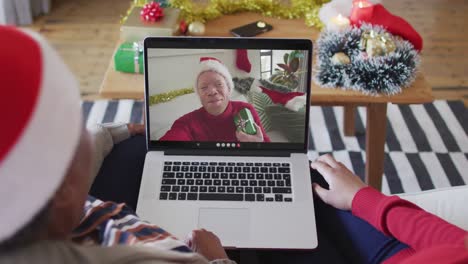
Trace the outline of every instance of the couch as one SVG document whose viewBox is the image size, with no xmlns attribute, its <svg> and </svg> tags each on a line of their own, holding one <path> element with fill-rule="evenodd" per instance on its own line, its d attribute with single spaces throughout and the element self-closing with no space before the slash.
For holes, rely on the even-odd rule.
<svg viewBox="0 0 468 264">
<path fill-rule="evenodd" d="M 431 190 L 414 193 L 409 193 L 397 194 L 402 198 L 411 201 L 422 208 L 463 229 L 468 230 L 468 185 L 465 186 L 451 187 Z"/>
</svg>

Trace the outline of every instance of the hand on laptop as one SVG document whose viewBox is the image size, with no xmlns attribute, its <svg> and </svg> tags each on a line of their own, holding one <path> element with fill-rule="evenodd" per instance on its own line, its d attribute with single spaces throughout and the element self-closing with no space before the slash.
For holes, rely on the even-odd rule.
<svg viewBox="0 0 468 264">
<path fill-rule="evenodd" d="M 130 135 L 135 136 L 133 135 L 141 134 L 145 134 L 145 128 L 144 124 L 140 124 L 131 123 L 127 124 L 128 129 L 130 133 Z"/>
<path fill-rule="evenodd" d="M 264 139 L 261 128 L 255 123 L 254 123 L 257 133 L 254 135 L 250 135 L 245 133 L 241 131 L 236 131 L 236 135 L 237 139 L 241 142 L 264 142 Z"/>
<path fill-rule="evenodd" d="M 204 229 L 199 229 L 197 230 L 193 230 L 189 235 L 186 240 L 187 245 L 195 252 L 200 254 L 210 261 L 218 259 L 229 259 L 218 237 L 213 233 Z"/>
<path fill-rule="evenodd" d="M 360 189 L 366 187 L 366 184 L 362 182 L 360 178 L 353 173 L 340 162 L 336 161 L 333 156 L 328 154 L 319 157 L 318 159 L 311 164 L 311 167 L 321 173 L 323 177 L 329 184 L 329 190 L 326 190 L 316 183 L 313 183 L 313 188 L 316 194 L 326 203 L 338 209 L 345 210 L 351 210 L 352 202 L 355 195 Z"/>
</svg>

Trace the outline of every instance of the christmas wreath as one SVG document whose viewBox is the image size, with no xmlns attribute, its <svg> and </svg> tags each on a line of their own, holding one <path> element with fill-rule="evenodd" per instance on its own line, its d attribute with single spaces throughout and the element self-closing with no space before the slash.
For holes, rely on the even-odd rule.
<svg viewBox="0 0 468 264">
<path fill-rule="evenodd" d="M 322 32 L 317 42 L 318 62 L 314 79 L 316 83 L 324 87 L 349 89 L 364 92 L 365 94 L 376 95 L 380 93 L 390 95 L 400 93 L 402 89 L 409 86 L 414 80 L 420 64 L 420 56 L 411 43 L 398 37 L 393 36 L 380 26 L 366 25 L 359 27 L 349 27 L 343 30 L 334 31 L 330 30 Z"/>
</svg>

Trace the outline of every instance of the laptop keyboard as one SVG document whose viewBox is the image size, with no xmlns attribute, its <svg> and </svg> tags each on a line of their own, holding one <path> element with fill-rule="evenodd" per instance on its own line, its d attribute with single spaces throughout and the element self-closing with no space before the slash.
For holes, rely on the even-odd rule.
<svg viewBox="0 0 468 264">
<path fill-rule="evenodd" d="M 194 200 L 217 201 L 227 201 L 292 202 L 292 194 L 290 167 L 290 163 L 252 162 L 202 162 L 180 161 L 165 161 L 164 164 L 162 181 L 159 200 Z"/>
</svg>

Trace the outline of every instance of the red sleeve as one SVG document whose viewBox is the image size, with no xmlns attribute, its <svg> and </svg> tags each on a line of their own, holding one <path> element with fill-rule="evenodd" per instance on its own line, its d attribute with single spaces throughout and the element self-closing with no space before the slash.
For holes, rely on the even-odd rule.
<svg viewBox="0 0 468 264">
<path fill-rule="evenodd" d="M 451 246 L 444 245 L 438 246 L 425 251 L 421 251 L 416 253 L 410 257 L 403 259 L 397 263 L 401 264 L 423 264 L 434 263 L 459 264 L 468 263 L 468 250 L 463 246 Z"/>
<path fill-rule="evenodd" d="M 464 245 L 464 239 L 468 232 L 458 227 L 451 224 L 411 203 L 396 196 L 387 196 L 370 187 L 367 187 L 360 190 L 355 196 L 352 203 L 352 213 L 357 216 L 365 220 L 387 235 L 394 237 L 417 251 L 426 248 L 441 245 Z"/>
<path fill-rule="evenodd" d="M 165 135 L 160 138 L 161 141 L 189 141 L 193 140 L 187 121 L 184 121 L 183 117 L 178 119 L 177 119 L 171 127 L 165 134 Z"/>
<path fill-rule="evenodd" d="M 265 131 L 258 115 L 255 109 L 251 104 L 247 104 L 249 109 L 251 112 L 255 122 L 261 129 L 263 135 L 264 141 L 265 142 L 271 142 L 270 139 L 266 133 L 266 131 Z"/>
</svg>

